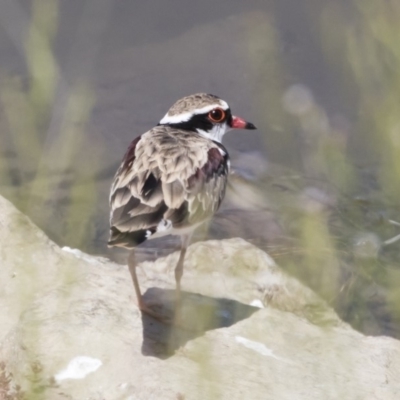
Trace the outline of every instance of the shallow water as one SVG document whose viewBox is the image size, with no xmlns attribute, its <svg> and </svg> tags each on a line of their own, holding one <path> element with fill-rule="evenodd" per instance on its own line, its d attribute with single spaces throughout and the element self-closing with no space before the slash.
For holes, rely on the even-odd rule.
<svg viewBox="0 0 400 400">
<path fill-rule="evenodd" d="M 330 302 L 347 321 L 366 333 L 400 336 L 399 270 L 398 243 L 389 241 L 400 233 L 397 183 L 400 170 L 398 148 L 400 132 L 397 120 L 398 86 L 395 72 L 399 66 L 396 50 L 398 31 L 395 15 L 400 16 L 400 10 L 395 2 L 297 0 L 194 2 L 189 6 L 181 0 L 163 3 L 152 0 L 138 4 L 113 0 L 21 1 L 8 1 L 0 3 L 0 126 L 1 134 L 0 165 L 0 192 L 27 214 L 59 244 L 108 255 L 123 261 L 125 254 L 105 249 L 108 232 L 108 192 L 112 177 L 130 140 L 154 125 L 178 97 L 197 91 L 212 92 L 226 99 L 235 113 L 255 123 L 259 131 L 230 133 L 225 140 L 236 171 L 225 205 L 207 230 L 199 233 L 198 239 L 240 236 L 267 250 L 287 270 L 305 282 Z M 142 256 L 154 257 L 176 248 L 174 238 L 150 243 L 142 251 Z"/>
</svg>

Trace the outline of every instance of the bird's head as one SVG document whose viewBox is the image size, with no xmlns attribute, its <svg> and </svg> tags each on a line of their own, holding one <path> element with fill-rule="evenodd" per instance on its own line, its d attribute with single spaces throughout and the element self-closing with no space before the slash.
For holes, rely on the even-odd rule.
<svg viewBox="0 0 400 400">
<path fill-rule="evenodd" d="M 177 128 L 187 130 L 194 131 L 209 139 L 221 142 L 224 134 L 231 129 L 257 129 L 252 123 L 246 121 L 239 117 L 232 115 L 229 105 L 225 101 L 214 95 L 201 93 L 184 97 L 179 100 L 172 106 L 159 123 L 159 125 L 168 125 Z"/>
</svg>

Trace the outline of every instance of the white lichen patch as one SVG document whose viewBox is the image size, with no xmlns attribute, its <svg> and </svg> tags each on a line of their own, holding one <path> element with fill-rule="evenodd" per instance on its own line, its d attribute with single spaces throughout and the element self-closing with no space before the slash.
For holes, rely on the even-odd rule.
<svg viewBox="0 0 400 400">
<path fill-rule="evenodd" d="M 264 308 L 264 306 L 261 300 L 257 299 L 253 300 L 250 304 L 251 306 L 260 308 Z"/>
<path fill-rule="evenodd" d="M 60 382 L 67 379 L 83 379 L 89 374 L 96 371 L 102 364 L 101 360 L 86 356 L 77 356 L 71 360 L 66 368 L 55 375 L 54 377 L 57 382 Z"/>
<path fill-rule="evenodd" d="M 250 340 L 241 336 L 235 336 L 235 340 L 240 344 L 241 344 L 247 348 L 257 352 L 258 353 L 264 356 L 266 356 L 274 358 L 274 359 L 288 363 L 292 363 L 291 362 L 275 355 L 274 355 L 272 350 L 268 348 L 263 344 L 255 341 Z"/>
</svg>

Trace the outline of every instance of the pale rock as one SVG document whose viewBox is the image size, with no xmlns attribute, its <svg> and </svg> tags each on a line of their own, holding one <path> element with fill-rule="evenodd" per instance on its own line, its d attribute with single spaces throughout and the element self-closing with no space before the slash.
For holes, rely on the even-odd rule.
<svg viewBox="0 0 400 400">
<path fill-rule="evenodd" d="M 73 250 L 62 250 L 7 201 L 0 197 L 0 275 L 2 287 L 0 298 L 0 398 L 14 399 L 23 398 L 90 400 L 158 399 L 210 400 L 214 399 L 239 400 L 246 399 L 301 400 L 358 399 L 398 400 L 400 396 L 400 342 L 389 337 L 367 337 L 355 331 L 337 317 L 336 313 L 309 289 L 285 273 L 262 251 L 241 239 L 203 242 L 189 246 L 183 280 L 183 308 L 180 323 L 174 327 L 162 324 L 140 313 L 137 308 L 128 269 L 123 266 Z M 174 279 L 173 268 L 178 255 L 174 253 L 153 263 L 145 262 L 139 266 L 138 273 L 147 301 L 160 302 L 159 312 L 169 313 L 174 301 Z"/>
</svg>

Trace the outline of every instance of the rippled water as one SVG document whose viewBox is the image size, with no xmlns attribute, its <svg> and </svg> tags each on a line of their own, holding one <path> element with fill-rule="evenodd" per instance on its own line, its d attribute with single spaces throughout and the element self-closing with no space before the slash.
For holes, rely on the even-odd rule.
<svg viewBox="0 0 400 400">
<path fill-rule="evenodd" d="M 259 131 L 230 133 L 224 141 L 231 154 L 235 171 L 224 207 L 205 231 L 199 233 L 198 239 L 240 236 L 267 250 L 285 269 L 305 282 L 332 304 L 345 319 L 364 332 L 400 336 L 400 316 L 398 288 L 400 281 L 397 236 L 400 232 L 398 176 L 400 172 L 398 148 L 400 132 L 397 116 L 398 95 L 396 73 L 399 62 L 396 51 L 398 31 L 395 15 L 400 16 L 400 10 L 396 3 L 375 0 L 357 1 L 278 0 L 270 1 L 205 1 L 188 3 L 178 0 L 163 3 L 152 0 L 140 3 L 103 0 L 46 1 L 5 1 L 0 4 L 0 136 L 0 192 L 27 214 L 59 244 L 108 255 L 123 262 L 125 254 L 107 250 L 105 245 L 108 233 L 108 192 L 112 177 L 130 140 L 155 125 L 177 98 L 198 91 L 215 93 L 228 101 L 234 112 L 255 123 Z M 176 247 L 172 238 L 150 243 L 142 249 L 142 256 L 154 258 Z"/>
</svg>

